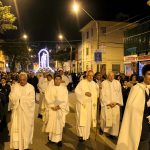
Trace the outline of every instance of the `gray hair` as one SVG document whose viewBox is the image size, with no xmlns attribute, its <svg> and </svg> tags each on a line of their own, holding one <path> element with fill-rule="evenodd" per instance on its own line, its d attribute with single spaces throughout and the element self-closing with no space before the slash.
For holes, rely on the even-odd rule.
<svg viewBox="0 0 150 150">
<path fill-rule="evenodd" d="M 111 75 L 109 74 L 114 74 L 114 75 L 116 74 L 112 71 L 108 72 L 108 75 L 107 76 Z"/>
<path fill-rule="evenodd" d="M 19 75 L 19 79 L 21 76 L 26 76 L 24 77 L 28 78 L 27 73 L 23 72 L 22 71 Z"/>
</svg>

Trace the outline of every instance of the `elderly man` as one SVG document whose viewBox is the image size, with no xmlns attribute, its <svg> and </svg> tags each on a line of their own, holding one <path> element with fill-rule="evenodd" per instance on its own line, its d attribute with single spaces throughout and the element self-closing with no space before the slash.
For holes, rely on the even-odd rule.
<svg viewBox="0 0 150 150">
<path fill-rule="evenodd" d="M 46 103 L 46 114 L 47 118 L 45 118 L 44 125 L 44 129 L 43 127 L 44 132 L 50 133 L 49 134 L 49 141 L 56 143 L 57 143 L 58 146 L 62 146 L 62 136 L 63 128 L 65 125 L 65 119 L 66 115 L 69 111 L 68 100 L 68 92 L 66 87 L 60 84 L 62 79 L 60 75 L 55 75 L 54 80 L 54 85 L 50 85 L 47 89 L 45 93 Z"/>
<path fill-rule="evenodd" d="M 93 71 L 88 71 L 86 75 L 86 79 L 80 81 L 75 90 L 75 91 L 77 98 L 76 110 L 77 116 L 77 133 L 79 137 L 79 141 L 82 142 L 89 139 L 90 134 L 91 122 L 93 127 L 96 127 L 97 121 L 96 122 L 97 106 L 98 90 L 98 86 L 93 80 Z"/>
<path fill-rule="evenodd" d="M 150 150 L 150 64 L 143 66 L 142 73 L 144 78 L 144 82 L 142 83 L 138 83 L 134 86 L 132 88 L 129 95 L 127 102 L 125 111 L 121 128 L 117 146 L 116 150 Z"/>
<path fill-rule="evenodd" d="M 112 136 L 113 137 L 117 137 L 119 132 L 120 120 L 120 106 L 122 106 L 123 105 L 122 90 L 120 82 L 114 79 L 114 73 L 112 72 L 111 71 L 108 75 L 108 79 L 102 82 L 101 97 L 101 113 L 100 122 L 102 131 Z"/>
<path fill-rule="evenodd" d="M 28 149 L 30 144 L 32 143 L 33 132 L 34 126 L 34 120 L 35 102 L 35 94 L 34 87 L 28 83 L 27 82 L 27 74 L 22 72 L 19 76 L 19 84 L 16 84 L 9 96 L 10 97 L 12 113 L 11 127 L 10 136 L 10 148 L 13 149 L 20 149 L 18 150 Z"/>
</svg>

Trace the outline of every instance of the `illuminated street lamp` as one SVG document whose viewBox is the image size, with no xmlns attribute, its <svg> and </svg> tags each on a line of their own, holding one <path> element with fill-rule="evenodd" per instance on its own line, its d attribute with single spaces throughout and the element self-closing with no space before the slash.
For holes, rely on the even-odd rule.
<svg viewBox="0 0 150 150">
<path fill-rule="evenodd" d="M 30 53 L 32 49 L 30 48 L 28 48 L 28 50 Z"/>
<path fill-rule="evenodd" d="M 63 39 L 67 42 L 70 47 L 70 73 L 72 69 L 72 46 L 70 42 L 65 38 L 67 37 L 65 37 L 61 34 L 60 33 L 58 37 L 60 40 L 64 40 Z"/>
<path fill-rule="evenodd" d="M 73 12 L 77 14 L 79 11 L 79 10 L 83 10 L 95 23 L 96 24 L 97 38 L 97 49 L 99 49 L 99 31 L 98 22 L 92 17 L 93 16 L 78 4 L 80 3 L 74 2 L 72 6 L 72 8 Z"/>
<path fill-rule="evenodd" d="M 78 13 L 80 8 L 79 4 L 75 2 L 74 3 L 72 6 L 72 10 L 76 13 Z"/>
<path fill-rule="evenodd" d="M 57 37 L 61 40 L 63 40 L 63 35 L 61 34 Z"/>
<path fill-rule="evenodd" d="M 23 36 L 24 41 L 25 40 L 29 39 L 28 38 L 28 37 L 25 33 Z"/>
</svg>

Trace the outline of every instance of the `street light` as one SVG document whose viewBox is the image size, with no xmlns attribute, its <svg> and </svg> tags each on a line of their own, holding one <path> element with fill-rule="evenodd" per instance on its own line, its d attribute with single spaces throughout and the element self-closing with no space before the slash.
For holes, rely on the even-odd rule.
<svg viewBox="0 0 150 150">
<path fill-rule="evenodd" d="M 66 37 L 61 34 L 60 33 L 58 37 L 60 40 L 64 40 L 63 39 L 67 42 L 70 47 L 70 73 L 72 69 L 72 46 L 70 42 L 66 39 Z"/>
<path fill-rule="evenodd" d="M 25 33 L 23 36 L 24 41 L 25 40 L 29 39 L 28 38 L 28 37 Z"/>
<path fill-rule="evenodd" d="M 28 50 L 30 53 L 32 49 L 30 48 L 28 48 Z"/>
<path fill-rule="evenodd" d="M 63 35 L 61 34 L 57 37 L 61 40 L 63 40 Z"/>
<path fill-rule="evenodd" d="M 72 9 L 74 13 L 78 13 L 80 9 L 84 11 L 95 23 L 96 24 L 97 38 L 97 49 L 99 49 L 99 27 L 98 22 L 92 17 L 93 16 L 78 4 L 80 3 L 74 2 L 72 6 Z"/>
<path fill-rule="evenodd" d="M 78 13 L 80 8 L 79 4 L 75 2 L 74 3 L 72 6 L 72 10 L 76 13 Z"/>
</svg>

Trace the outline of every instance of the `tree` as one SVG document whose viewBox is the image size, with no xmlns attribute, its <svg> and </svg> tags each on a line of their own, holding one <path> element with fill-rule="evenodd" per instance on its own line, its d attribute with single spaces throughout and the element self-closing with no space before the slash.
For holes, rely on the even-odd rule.
<svg viewBox="0 0 150 150">
<path fill-rule="evenodd" d="M 20 62 L 18 63 L 20 63 L 23 70 L 25 70 L 30 57 L 29 56 L 29 55 L 26 43 L 25 42 L 15 41 L 7 41 L 9 42 L 5 42 L 1 43 L 1 48 L 2 48 L 5 55 L 9 57 L 9 63 L 10 69 L 11 71 L 15 71 L 16 67 L 15 69 L 16 63 Z"/>
<path fill-rule="evenodd" d="M 8 30 L 15 30 L 18 28 L 14 25 L 12 24 L 15 22 L 16 18 L 10 11 L 11 11 L 11 6 L 3 6 L 2 2 L 0 0 L 0 33 L 3 33 Z"/>
</svg>

